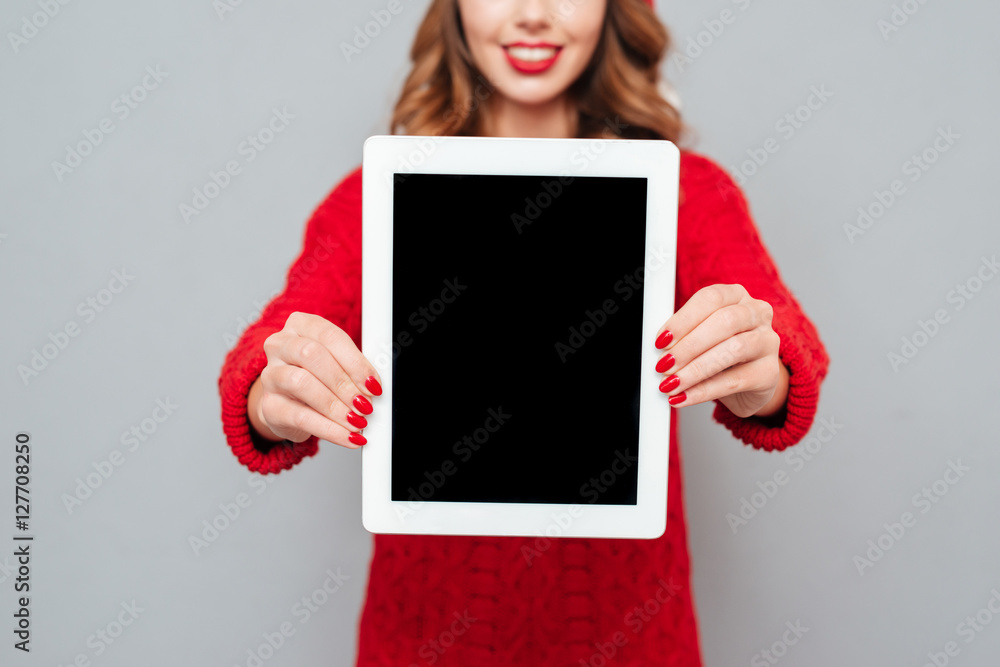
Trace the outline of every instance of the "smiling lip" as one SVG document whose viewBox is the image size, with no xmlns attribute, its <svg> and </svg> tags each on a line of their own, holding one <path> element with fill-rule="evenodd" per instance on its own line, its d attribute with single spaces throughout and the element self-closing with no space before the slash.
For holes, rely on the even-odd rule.
<svg viewBox="0 0 1000 667">
<path fill-rule="evenodd" d="M 535 74 L 543 72 L 550 68 L 556 61 L 562 49 L 560 46 L 547 43 L 536 43 L 516 42 L 504 46 L 504 51 L 507 58 L 512 67 L 521 73 L 530 74 Z M 530 60 L 518 58 L 511 54 L 511 48 L 539 48 L 554 49 L 554 53 L 551 57 L 541 60 Z"/>
</svg>

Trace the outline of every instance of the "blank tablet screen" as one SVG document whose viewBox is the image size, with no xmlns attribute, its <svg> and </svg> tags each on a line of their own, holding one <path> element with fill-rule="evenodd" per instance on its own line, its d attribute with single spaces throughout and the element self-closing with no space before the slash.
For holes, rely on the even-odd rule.
<svg viewBox="0 0 1000 667">
<path fill-rule="evenodd" d="M 647 189 L 646 178 L 435 174 L 397 174 L 393 185 L 392 328 L 393 351 L 391 496 L 394 501 L 593 504 L 637 504 L 639 400 Z"/>
</svg>

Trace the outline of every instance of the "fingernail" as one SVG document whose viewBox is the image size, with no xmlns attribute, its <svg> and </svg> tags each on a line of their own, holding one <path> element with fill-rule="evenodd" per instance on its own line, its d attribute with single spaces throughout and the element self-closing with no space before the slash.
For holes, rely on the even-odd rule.
<svg viewBox="0 0 1000 667">
<path fill-rule="evenodd" d="M 362 395 L 358 393 L 352 401 L 355 408 L 361 413 L 365 415 L 371 414 L 373 410 L 372 404 Z"/>
<path fill-rule="evenodd" d="M 659 335 L 655 342 L 655 347 L 658 349 L 662 349 L 666 347 L 673 339 L 673 335 L 671 331 L 666 330 Z"/>
<path fill-rule="evenodd" d="M 668 393 L 677 387 L 680 383 L 680 378 L 676 375 L 671 375 L 662 382 L 659 386 L 660 391 L 664 393 Z"/>
<path fill-rule="evenodd" d="M 668 399 L 668 404 L 674 405 L 678 404 L 686 400 L 686 392 L 682 392 Z"/>
<path fill-rule="evenodd" d="M 378 396 L 382 394 L 382 388 L 380 384 L 374 376 L 370 376 L 366 379 L 365 384 L 366 388 L 370 391 L 375 395 Z"/>
<path fill-rule="evenodd" d="M 364 429 L 367 425 L 367 420 L 362 416 L 357 414 L 350 410 L 347 415 L 347 421 L 353 426 L 359 429 Z"/>
<path fill-rule="evenodd" d="M 349 441 L 357 445 L 364 445 L 367 441 L 365 437 L 359 433 L 351 432 L 348 437 Z"/>
<path fill-rule="evenodd" d="M 657 373 L 662 373 L 671 368 L 675 364 L 675 359 L 672 354 L 668 353 L 662 358 L 657 362 L 655 369 Z"/>
</svg>

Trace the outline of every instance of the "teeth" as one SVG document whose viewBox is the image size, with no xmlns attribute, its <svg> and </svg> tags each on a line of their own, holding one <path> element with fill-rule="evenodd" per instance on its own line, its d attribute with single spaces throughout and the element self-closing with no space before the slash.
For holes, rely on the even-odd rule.
<svg viewBox="0 0 1000 667">
<path fill-rule="evenodd" d="M 555 56 L 557 49 L 553 47 L 509 47 L 508 51 L 512 57 L 521 60 L 534 62 L 546 60 L 550 59 Z"/>
</svg>

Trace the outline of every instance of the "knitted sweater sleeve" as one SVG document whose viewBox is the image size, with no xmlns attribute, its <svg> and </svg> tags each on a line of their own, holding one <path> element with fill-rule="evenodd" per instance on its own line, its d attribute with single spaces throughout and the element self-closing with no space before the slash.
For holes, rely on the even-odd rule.
<svg viewBox="0 0 1000 667">
<path fill-rule="evenodd" d="M 234 347 L 227 354 L 217 383 L 221 399 L 223 431 L 228 444 L 239 461 L 253 472 L 278 473 L 317 453 L 319 439 L 313 435 L 298 444 L 290 441 L 274 442 L 260 438 L 252 428 L 248 418 L 248 394 L 250 388 L 268 362 L 262 345 L 268 336 L 283 328 L 289 315 L 297 311 L 317 314 L 348 331 L 358 345 L 360 332 L 351 332 L 348 321 L 360 305 L 361 273 L 360 257 L 361 209 L 361 171 L 360 166 L 342 179 L 314 211 L 306 225 L 302 250 L 287 272 L 283 291 L 264 308 L 259 319 L 247 327 Z"/>
<path fill-rule="evenodd" d="M 745 443 L 762 450 L 781 450 L 800 441 L 810 429 L 816 413 L 821 383 L 827 373 L 829 358 L 815 327 L 784 283 L 754 224 L 744 195 L 728 173 L 707 157 L 683 151 L 681 165 L 681 182 L 683 197 L 678 214 L 677 309 L 700 289 L 711 284 L 741 284 L 753 298 L 767 301 L 773 308 L 772 327 L 780 338 L 779 356 L 791 375 L 786 403 L 780 412 L 769 417 L 738 417 L 717 399 L 712 417 Z"/>
</svg>

